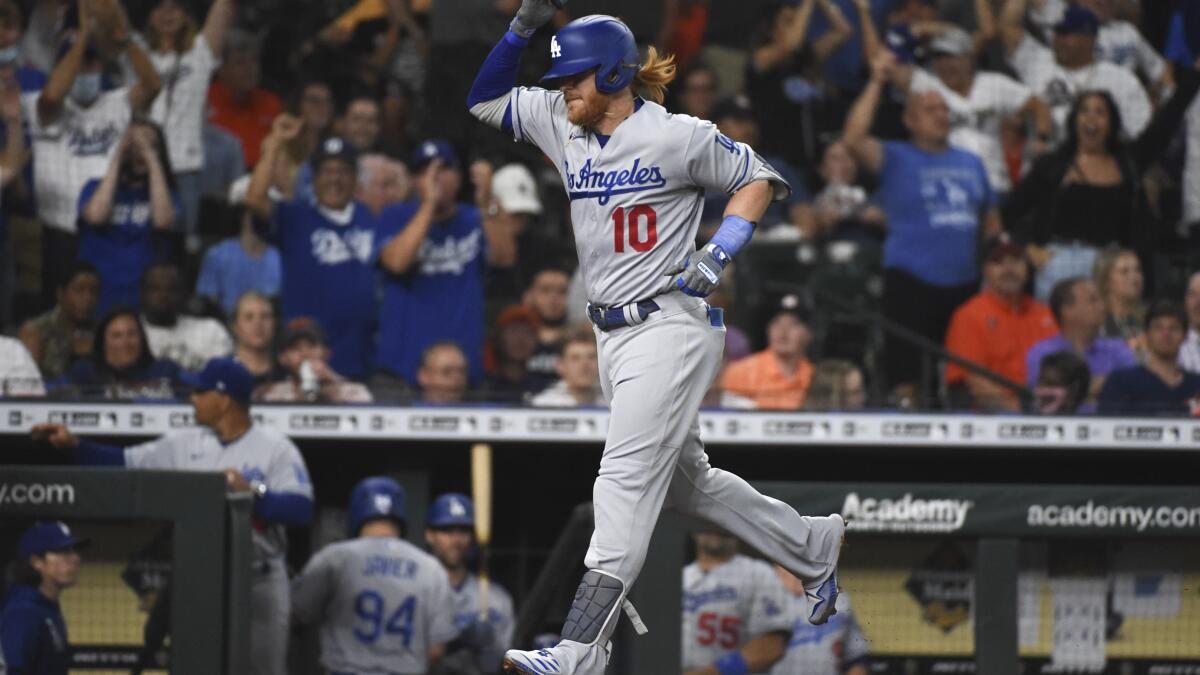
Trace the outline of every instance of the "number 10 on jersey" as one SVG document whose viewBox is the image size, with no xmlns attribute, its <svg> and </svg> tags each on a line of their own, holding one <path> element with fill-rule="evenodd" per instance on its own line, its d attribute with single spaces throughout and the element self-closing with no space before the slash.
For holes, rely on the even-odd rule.
<svg viewBox="0 0 1200 675">
<path fill-rule="evenodd" d="M 618 253 L 625 253 L 627 241 L 630 248 L 639 253 L 650 251 L 657 242 L 657 234 L 656 213 L 653 207 L 642 205 L 627 208 L 618 206 L 612 213 L 614 232 L 614 251 Z"/>
</svg>

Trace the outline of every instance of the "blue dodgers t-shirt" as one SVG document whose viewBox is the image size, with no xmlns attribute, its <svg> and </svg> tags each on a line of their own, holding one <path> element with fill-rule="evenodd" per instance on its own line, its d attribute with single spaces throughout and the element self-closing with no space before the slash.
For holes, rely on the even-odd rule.
<svg viewBox="0 0 1200 675">
<path fill-rule="evenodd" d="M 884 267 L 904 270 L 929 285 L 944 287 L 968 284 L 978 280 L 977 241 L 982 212 L 996 204 L 984 166 L 977 155 L 952 147 L 942 153 L 929 153 L 904 142 L 885 142 L 878 197 L 889 220 L 884 255 Z"/>
<path fill-rule="evenodd" d="M 82 220 L 83 209 L 99 186 L 101 180 L 93 179 L 86 183 L 80 193 L 78 202 L 80 240 L 78 257 L 96 267 L 100 276 L 101 284 L 97 316 L 114 305 L 121 304 L 138 307 L 140 298 L 140 281 L 146 269 L 155 260 L 155 247 L 148 186 L 130 189 L 118 185 L 115 191 L 109 221 L 106 225 L 97 226 L 88 224 Z M 183 221 L 182 204 L 178 193 L 172 192 L 171 197 L 177 223 Z"/>
<path fill-rule="evenodd" d="M 274 217 L 275 233 L 282 260 L 282 288 L 281 309 L 284 322 L 296 317 L 310 317 L 318 321 L 325 333 L 332 353 L 330 364 L 338 373 L 351 378 L 361 378 L 366 374 L 376 313 L 376 284 L 372 255 L 377 221 L 369 209 L 357 202 L 353 202 L 351 219 L 343 226 L 328 218 L 310 201 L 298 198 L 277 204 Z"/>
<path fill-rule="evenodd" d="M 281 262 L 278 249 L 269 245 L 261 257 L 253 257 L 244 250 L 238 238 L 234 237 L 225 240 L 215 245 L 205 254 L 196 284 L 196 294 L 218 300 L 227 316 L 231 318 L 237 299 L 246 292 L 253 290 L 269 297 L 278 296 L 281 286 Z"/>
<path fill-rule="evenodd" d="M 472 382 L 477 382 L 482 374 L 483 311 L 486 244 L 479 209 L 461 202 L 451 218 L 432 224 L 410 269 L 403 275 L 385 274 L 383 300 L 376 365 L 414 382 L 422 351 L 435 342 L 453 340 L 461 347 L 467 357 Z M 390 207 L 381 213 L 376 246 L 381 249 L 407 225 L 419 208 L 419 202 L 411 201 Z"/>
</svg>

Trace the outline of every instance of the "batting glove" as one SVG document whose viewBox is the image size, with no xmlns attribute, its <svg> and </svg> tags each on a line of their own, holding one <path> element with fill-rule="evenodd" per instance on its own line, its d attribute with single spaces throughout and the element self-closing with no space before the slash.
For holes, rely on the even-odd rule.
<svg viewBox="0 0 1200 675">
<path fill-rule="evenodd" d="M 520 8 L 510 24 L 509 30 L 523 38 L 529 39 L 535 32 L 539 28 L 551 20 L 554 14 L 565 5 L 566 0 L 523 0 Z"/>
<path fill-rule="evenodd" d="M 684 260 L 679 267 L 670 273 L 680 275 L 674 280 L 674 284 L 682 293 L 695 297 L 708 297 L 719 283 L 721 273 L 730 260 L 729 256 L 720 246 L 710 243 Z"/>
</svg>

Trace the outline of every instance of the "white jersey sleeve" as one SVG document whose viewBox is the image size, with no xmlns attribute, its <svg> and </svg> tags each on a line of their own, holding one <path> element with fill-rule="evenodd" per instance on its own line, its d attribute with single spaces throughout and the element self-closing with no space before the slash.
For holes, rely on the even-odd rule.
<svg viewBox="0 0 1200 675">
<path fill-rule="evenodd" d="M 567 118 L 566 105 L 562 93 L 534 87 L 514 87 L 509 97 L 509 106 L 513 135 L 516 140 L 533 144 L 543 151 L 558 167 L 562 161 L 562 148 L 569 133 L 570 124 Z"/>
<path fill-rule="evenodd" d="M 1043 78 L 1046 73 L 1057 69 L 1052 52 L 1027 33 L 1022 38 L 1017 47 L 1009 57 L 1009 63 L 1022 81 L 1031 86 Z"/>
<path fill-rule="evenodd" d="M 689 177 L 696 185 L 706 189 L 732 194 L 746 185 L 757 180 L 769 180 L 773 185 L 773 201 L 784 200 L 790 196 L 791 188 L 778 172 L 763 160 L 754 150 L 744 143 L 736 142 L 720 133 L 712 122 L 698 120 L 684 152 L 684 162 Z"/>
<path fill-rule="evenodd" d="M 1153 112 L 1149 97 L 1138 79 L 1130 71 L 1109 63 L 1101 63 L 1094 66 L 1098 71 L 1096 86 L 1107 90 L 1113 97 L 1120 111 L 1123 127 L 1129 137 L 1136 138 L 1149 123 Z"/>
<path fill-rule="evenodd" d="M 125 465 L 130 468 L 141 469 L 159 469 L 176 470 L 189 468 L 180 460 L 189 447 L 196 447 L 204 433 L 196 428 L 170 432 L 154 440 L 125 448 Z"/>
<path fill-rule="evenodd" d="M 264 468 L 266 484 L 272 492 L 302 495 L 313 499 L 313 489 L 303 457 L 293 442 L 282 434 L 274 433 L 277 437 L 271 445 L 269 462 Z"/>
</svg>

